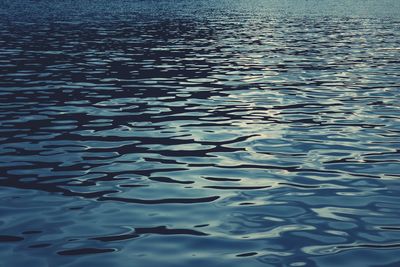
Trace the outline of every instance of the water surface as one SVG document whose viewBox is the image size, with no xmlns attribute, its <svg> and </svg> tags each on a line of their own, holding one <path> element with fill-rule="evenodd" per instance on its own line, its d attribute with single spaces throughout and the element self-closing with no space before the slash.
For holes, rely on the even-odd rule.
<svg viewBox="0 0 400 267">
<path fill-rule="evenodd" d="M 400 156 L 400 1 L 310 1 L 244 0 L 220 1 L 86 1 L 1 1 L 0 19 L 0 266 L 230 266 L 234 267 L 283 266 L 400 266 L 400 218 Z"/>
</svg>

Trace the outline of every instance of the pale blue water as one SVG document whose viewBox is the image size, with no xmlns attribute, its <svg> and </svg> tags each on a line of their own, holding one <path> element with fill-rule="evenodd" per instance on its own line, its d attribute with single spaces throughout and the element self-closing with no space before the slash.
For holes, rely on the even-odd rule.
<svg viewBox="0 0 400 267">
<path fill-rule="evenodd" d="M 400 1 L 318 1 L 314 0 L 282 1 L 275 0 L 189 1 L 75 1 L 1 1 L 0 11 L 0 266 L 97 266 L 145 267 L 228 266 L 236 267 L 283 266 L 400 266 L 400 100 Z"/>
</svg>

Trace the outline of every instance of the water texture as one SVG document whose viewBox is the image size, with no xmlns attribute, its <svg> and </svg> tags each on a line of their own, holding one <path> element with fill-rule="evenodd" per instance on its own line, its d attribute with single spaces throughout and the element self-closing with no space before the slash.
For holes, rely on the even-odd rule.
<svg viewBox="0 0 400 267">
<path fill-rule="evenodd" d="M 283 266 L 400 266 L 400 100 L 400 1 L 305 1 L 243 0 L 221 1 L 202 0 L 198 1 L 74 1 L 1 1 L 0 29 L 0 266 L 140 266 L 230 266 L 234 267 Z"/>
</svg>

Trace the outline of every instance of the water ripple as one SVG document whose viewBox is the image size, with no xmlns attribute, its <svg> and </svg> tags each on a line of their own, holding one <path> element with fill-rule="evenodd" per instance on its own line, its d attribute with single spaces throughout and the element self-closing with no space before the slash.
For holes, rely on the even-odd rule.
<svg viewBox="0 0 400 267">
<path fill-rule="evenodd" d="M 191 1 L 85 1 L 21 1 L 1 1 L 0 21 L 0 255 L 5 266 L 141 266 L 338 266 L 398 266 L 399 237 L 400 108 L 398 98 L 400 91 L 400 1 L 281 1 L 275 0 Z"/>
</svg>

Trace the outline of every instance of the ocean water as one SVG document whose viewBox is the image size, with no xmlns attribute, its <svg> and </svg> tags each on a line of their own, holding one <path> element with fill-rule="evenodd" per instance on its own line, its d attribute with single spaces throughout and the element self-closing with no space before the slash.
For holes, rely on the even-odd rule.
<svg viewBox="0 0 400 267">
<path fill-rule="evenodd" d="M 339 266 L 343 267 L 400 266 L 400 1 L 320 0 L 144 1 L 126 0 L 10 1 L 0 0 L 0 267 L 35 266 L 106 267 L 186 267 Z"/>
</svg>

